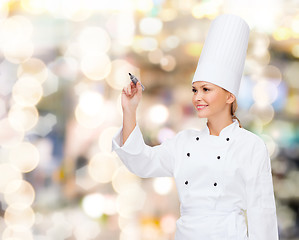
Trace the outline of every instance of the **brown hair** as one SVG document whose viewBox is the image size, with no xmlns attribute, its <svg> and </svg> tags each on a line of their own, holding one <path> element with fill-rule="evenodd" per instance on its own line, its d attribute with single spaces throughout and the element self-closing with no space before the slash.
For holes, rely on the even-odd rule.
<svg viewBox="0 0 299 240">
<path fill-rule="evenodd" d="M 235 100 L 232 102 L 231 107 L 231 113 L 232 119 L 236 119 L 238 121 L 240 129 L 241 128 L 242 128 L 241 122 L 240 121 L 237 117 L 236 115 L 235 117 L 235 113 L 238 107 L 237 101 L 236 97 Z M 229 91 L 223 88 L 222 88 L 223 90 L 229 93 Z"/>
<path fill-rule="evenodd" d="M 235 116 L 235 113 L 238 107 L 237 100 L 236 98 L 233 103 L 231 105 L 231 111 L 232 119 L 237 119 L 238 123 L 239 123 L 239 127 L 242 128 L 242 126 L 239 119 Z"/>
</svg>

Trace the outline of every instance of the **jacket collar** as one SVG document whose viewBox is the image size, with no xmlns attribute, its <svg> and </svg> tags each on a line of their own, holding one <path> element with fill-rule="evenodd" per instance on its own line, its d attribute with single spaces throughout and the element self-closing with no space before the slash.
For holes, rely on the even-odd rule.
<svg viewBox="0 0 299 240">
<path fill-rule="evenodd" d="M 238 119 L 233 119 L 233 123 L 232 123 L 221 130 L 221 131 L 219 135 L 220 136 L 210 135 L 210 131 L 207 124 L 207 121 L 203 130 L 203 135 L 206 136 L 213 138 L 226 138 L 224 139 L 231 137 L 237 128 L 239 128 L 239 124 L 237 120 Z"/>
</svg>

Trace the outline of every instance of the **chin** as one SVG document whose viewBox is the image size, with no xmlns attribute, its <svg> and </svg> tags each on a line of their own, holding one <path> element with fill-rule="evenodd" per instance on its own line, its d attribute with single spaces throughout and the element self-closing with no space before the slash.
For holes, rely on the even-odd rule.
<svg viewBox="0 0 299 240">
<path fill-rule="evenodd" d="M 210 116 L 207 114 L 197 113 L 197 116 L 200 118 L 207 118 Z"/>
</svg>

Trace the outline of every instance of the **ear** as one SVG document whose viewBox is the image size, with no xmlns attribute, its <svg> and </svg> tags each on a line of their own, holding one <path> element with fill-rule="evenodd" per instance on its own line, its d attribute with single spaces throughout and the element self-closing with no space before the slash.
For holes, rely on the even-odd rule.
<svg viewBox="0 0 299 240">
<path fill-rule="evenodd" d="M 233 94 L 229 92 L 228 91 L 227 100 L 226 102 L 229 104 L 233 103 L 234 102 L 236 98 L 235 98 L 234 94 Z"/>
</svg>

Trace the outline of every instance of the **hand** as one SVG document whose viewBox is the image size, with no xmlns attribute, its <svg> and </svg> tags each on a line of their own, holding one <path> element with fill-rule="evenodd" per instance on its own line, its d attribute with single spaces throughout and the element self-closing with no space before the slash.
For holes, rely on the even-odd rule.
<svg viewBox="0 0 299 240">
<path fill-rule="evenodd" d="M 122 93 L 121 99 L 122 107 L 123 111 L 128 111 L 133 113 L 136 112 L 137 107 L 142 97 L 142 88 L 140 82 L 137 82 L 136 87 L 134 83 L 130 81 L 130 82 L 127 86 L 123 88 Z"/>
</svg>

